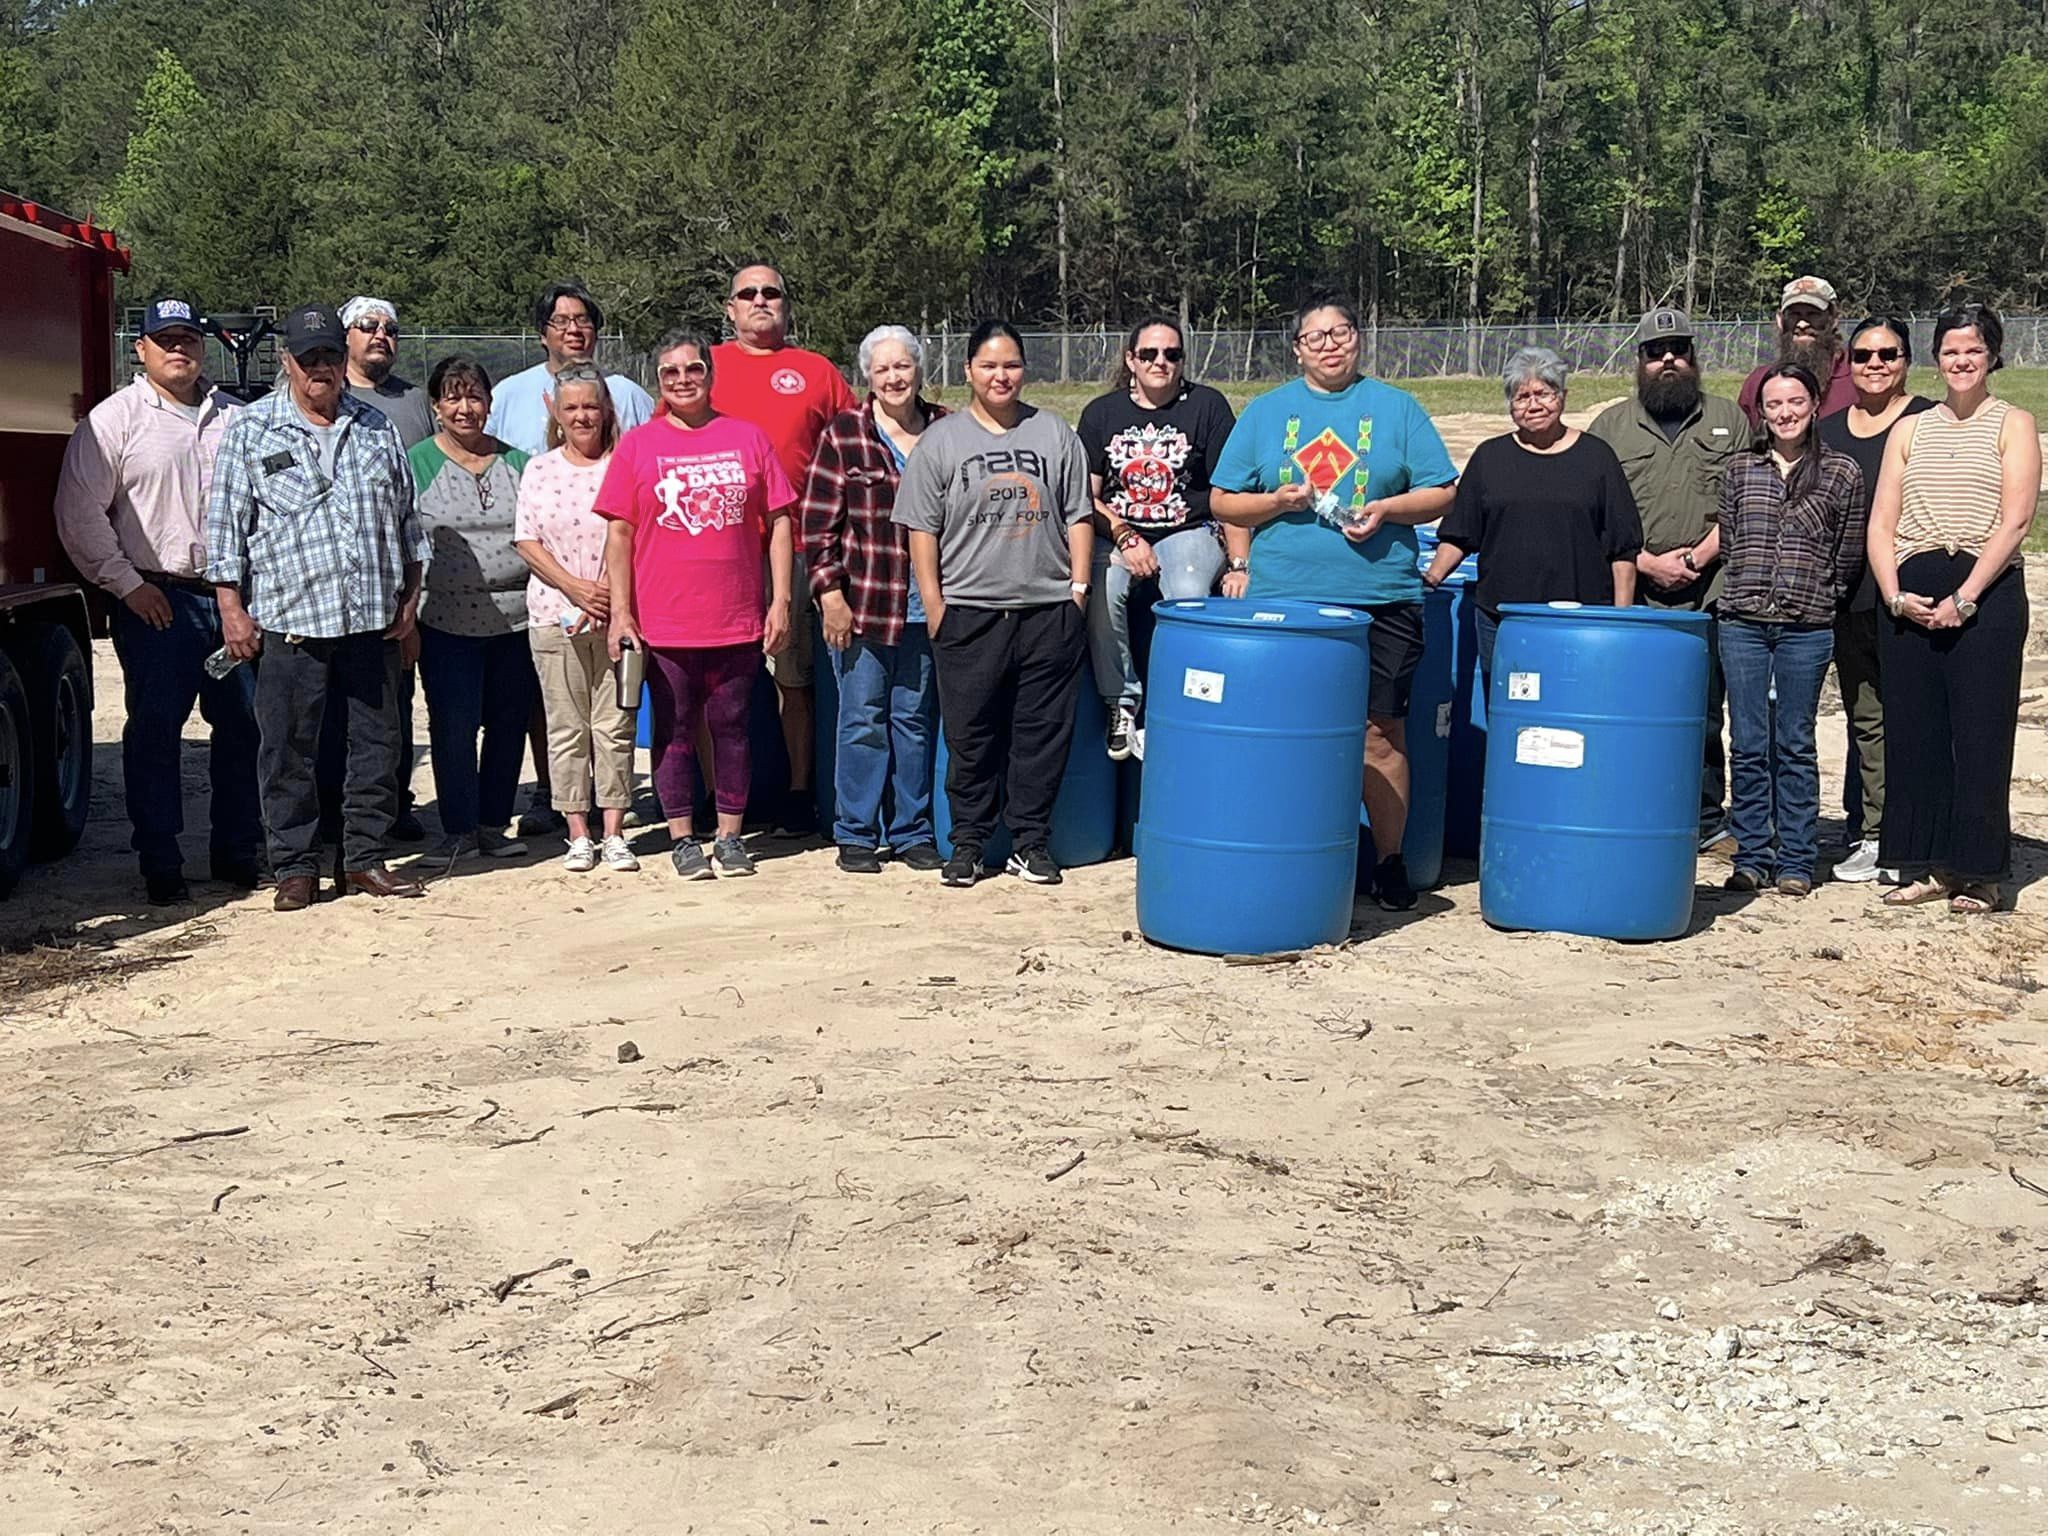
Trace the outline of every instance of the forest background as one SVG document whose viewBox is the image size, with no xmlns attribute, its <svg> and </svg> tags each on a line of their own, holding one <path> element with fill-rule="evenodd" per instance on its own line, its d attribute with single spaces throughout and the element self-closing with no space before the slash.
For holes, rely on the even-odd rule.
<svg viewBox="0 0 2048 1536">
<path fill-rule="evenodd" d="M 519 328 L 541 283 L 573 271 L 606 298 L 607 320 L 636 342 L 677 319 L 709 319 L 734 264 L 760 255 L 788 275 L 807 341 L 839 351 L 879 316 L 927 330 L 990 313 L 1058 329 L 1120 323 L 1157 308 L 1210 328 L 1267 322 L 1314 284 L 1343 286 L 1381 322 L 1624 317 L 1661 301 L 1720 316 L 1764 314 L 1789 275 L 1819 270 L 1842 289 L 1845 309 L 1929 310 L 1963 295 L 2033 312 L 2048 300 L 2048 0 L 693 0 L 387 0 L 347 7 L 293 0 L 0 0 L 0 185 L 118 228 L 137 254 L 126 298 L 174 289 L 216 309 L 359 291 L 391 296 L 412 328 Z"/>
</svg>

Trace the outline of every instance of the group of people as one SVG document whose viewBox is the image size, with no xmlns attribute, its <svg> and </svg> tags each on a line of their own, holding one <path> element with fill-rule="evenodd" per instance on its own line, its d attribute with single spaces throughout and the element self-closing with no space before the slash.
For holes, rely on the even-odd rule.
<svg viewBox="0 0 2048 1536">
<path fill-rule="evenodd" d="M 1179 323 L 1150 317 L 1130 329 L 1113 384 L 1069 425 L 1027 402 L 1024 338 L 999 320 L 969 336 L 966 406 L 950 413 L 925 396 L 921 344 L 903 326 L 881 325 L 859 344 L 860 400 L 830 360 L 790 344 L 791 298 L 772 266 L 736 272 L 725 301 L 731 340 L 677 329 L 653 349 L 657 396 L 593 363 L 602 312 L 580 284 L 551 284 L 535 307 L 546 360 L 501 382 L 467 355 L 439 360 L 423 389 L 394 375 L 397 310 L 376 297 L 292 309 L 282 326 L 282 387 L 243 407 L 207 382 L 198 316 L 175 298 L 147 308 L 133 382 L 94 410 L 71 441 L 58 527 L 79 570 L 109 592 L 129 703 L 123 757 L 134 843 L 152 901 L 185 900 L 177 741 L 195 700 L 212 727 L 212 874 L 253 889 L 267 857 L 282 911 L 314 901 L 327 844 L 338 889 L 411 897 L 421 885 L 385 864 L 392 838 L 425 837 L 409 807 L 411 675 L 425 690 L 443 860 L 512 854 L 559 826 L 569 868 L 630 870 L 636 710 L 618 677 L 644 665 L 654 786 L 683 879 L 749 874 L 750 706 L 762 667 L 773 678 L 792 774 L 778 822 L 811 831 L 813 632 L 836 682 L 831 832 L 842 871 L 871 875 L 888 859 L 971 886 L 1000 823 L 1011 833 L 1010 874 L 1053 884 L 1052 814 L 1083 687 L 1102 695 L 1112 759 L 1141 751 L 1145 685 L 1132 608 L 1157 597 L 1307 598 L 1369 611 L 1371 677 L 1361 791 L 1373 838 L 1372 899 L 1395 911 L 1415 902 L 1401 854 L 1409 790 L 1404 718 L 1423 642 L 1423 593 L 1476 553 L 1479 665 L 1488 674 L 1502 603 L 1554 601 L 1689 608 L 1717 615 L 1700 822 L 1703 849 L 1733 841 L 1731 888 L 1806 894 L 1818 874 L 1815 712 L 1831 658 L 1851 717 L 1851 841 L 1837 878 L 1898 877 L 1886 900 L 1994 910 L 2007 872 L 2007 798 L 2027 601 L 2016 568 L 2041 471 L 2033 421 L 1988 392 L 2003 338 L 1990 310 L 1958 309 L 1936 323 L 1943 402 L 1908 395 L 1908 327 L 1874 318 L 1841 335 L 1834 289 L 1815 277 L 1788 284 L 1780 311 L 1781 354 L 1729 401 L 1704 394 L 1686 315 L 1660 307 L 1638 326 L 1635 390 L 1582 430 L 1566 425 L 1567 364 L 1540 347 L 1517 353 L 1503 377 L 1513 431 L 1480 445 L 1461 475 L 1416 399 L 1362 373 L 1359 315 L 1341 295 L 1312 297 L 1291 327 L 1300 376 L 1233 409 L 1190 375 Z M 544 803 L 512 823 L 528 739 Z M 933 814 L 940 741 L 952 845 L 942 854 Z M 698 828 L 700 781 L 713 811 L 708 850 Z M 1424 565 L 1416 528 L 1437 524 L 1436 554 Z"/>
<path fill-rule="evenodd" d="M 1636 389 L 1579 432 L 1565 426 L 1566 365 L 1551 351 L 1524 349 L 1505 370 L 1513 432 L 1482 445 L 1466 466 L 1427 578 L 1433 585 L 1476 551 L 1480 664 L 1487 669 L 1501 602 L 1645 603 L 1714 614 L 1700 847 L 1732 855 L 1728 889 L 1808 895 L 1819 872 L 1816 716 L 1831 661 L 1849 722 L 1848 841 L 1831 873 L 1842 881 L 1887 880 L 1887 905 L 1944 902 L 1962 914 L 1997 910 L 2010 874 L 2010 783 L 2028 608 L 2019 558 L 2042 481 L 2037 423 L 1990 391 L 2005 341 L 1999 316 L 1978 304 L 1948 310 L 1933 322 L 1934 361 L 1945 391 L 1939 401 L 1910 393 L 1911 327 L 1899 317 L 1868 317 L 1843 330 L 1833 285 L 1806 275 L 1784 286 L 1778 318 L 1779 357 L 1749 374 L 1735 402 L 1704 393 L 1688 317 L 1668 307 L 1645 314 L 1637 330 Z"/>
</svg>

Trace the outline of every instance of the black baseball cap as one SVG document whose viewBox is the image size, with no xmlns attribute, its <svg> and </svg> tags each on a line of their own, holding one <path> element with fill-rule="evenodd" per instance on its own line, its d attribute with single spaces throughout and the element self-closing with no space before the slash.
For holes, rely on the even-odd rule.
<svg viewBox="0 0 2048 1536">
<path fill-rule="evenodd" d="M 314 303 L 294 307 L 288 314 L 283 327 L 283 343 L 287 352 L 295 359 L 301 359 L 318 350 L 329 349 L 346 356 L 345 332 L 338 315 L 330 305 Z"/>
</svg>

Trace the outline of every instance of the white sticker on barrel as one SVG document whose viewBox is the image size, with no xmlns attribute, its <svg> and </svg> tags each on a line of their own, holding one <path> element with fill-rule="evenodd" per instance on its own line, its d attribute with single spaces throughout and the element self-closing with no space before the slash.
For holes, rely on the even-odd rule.
<svg viewBox="0 0 2048 1536">
<path fill-rule="evenodd" d="M 1453 705 L 1451 701 L 1443 701 L 1436 706 L 1435 735 L 1440 739 L 1448 738 L 1451 734 Z"/>
<path fill-rule="evenodd" d="M 1541 674 L 1536 672 L 1510 672 L 1508 679 L 1508 696 L 1509 700 L 1536 702 L 1541 700 Z"/>
<path fill-rule="evenodd" d="M 1257 611 L 1251 616 L 1255 622 L 1268 623 L 1284 623 L 1286 619 L 1286 614 L 1282 612 L 1268 611 Z"/>
<path fill-rule="evenodd" d="M 1584 734 L 1577 731 L 1548 727 L 1524 727 L 1518 731 L 1516 741 L 1516 763 L 1545 767 L 1575 769 L 1582 767 L 1584 762 Z"/>
<path fill-rule="evenodd" d="M 1187 667 L 1184 672 L 1183 691 L 1184 697 L 1213 704 L 1222 702 L 1225 685 L 1225 677 L 1223 673 Z"/>
</svg>

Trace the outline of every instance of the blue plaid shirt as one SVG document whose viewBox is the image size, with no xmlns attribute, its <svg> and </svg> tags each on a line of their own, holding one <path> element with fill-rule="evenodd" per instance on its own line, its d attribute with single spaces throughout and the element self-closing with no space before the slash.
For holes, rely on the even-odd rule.
<svg viewBox="0 0 2048 1536">
<path fill-rule="evenodd" d="M 249 613 L 263 631 L 314 638 L 381 632 L 397 618 L 407 562 L 426 563 L 431 546 L 416 512 L 414 479 L 400 438 L 383 413 L 345 393 L 340 400 L 333 478 L 324 473 L 314 434 L 286 387 L 235 413 L 221 439 L 207 515 L 207 579 L 219 585 L 240 584 Z"/>
</svg>

